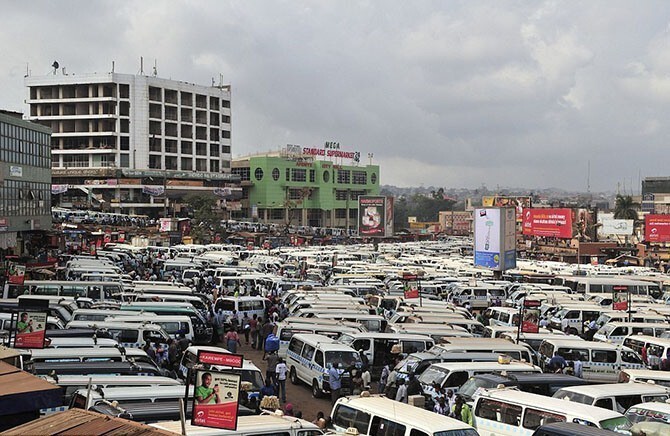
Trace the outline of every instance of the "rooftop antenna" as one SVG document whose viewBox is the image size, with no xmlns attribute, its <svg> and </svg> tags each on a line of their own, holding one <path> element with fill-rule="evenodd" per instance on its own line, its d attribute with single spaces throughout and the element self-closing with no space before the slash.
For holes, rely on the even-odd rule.
<svg viewBox="0 0 670 436">
<path fill-rule="evenodd" d="M 143 67 L 143 57 L 140 57 L 140 75 L 143 75 L 144 74 Z"/>
<path fill-rule="evenodd" d="M 57 71 L 60 66 L 58 62 L 59 61 L 54 61 L 52 65 L 53 69 L 53 75 L 56 75 Z"/>
<path fill-rule="evenodd" d="M 115 62 L 113 59 L 112 63 L 112 67 L 111 72 L 114 73 L 115 71 Z"/>
<path fill-rule="evenodd" d="M 155 59 L 154 63 L 153 72 L 154 73 L 152 73 L 154 77 L 157 77 L 157 60 Z"/>
<path fill-rule="evenodd" d="M 26 73 L 24 77 L 28 77 L 29 75 L 29 63 L 26 63 Z"/>
<path fill-rule="evenodd" d="M 587 163 L 587 194 L 590 193 L 590 160 L 588 160 Z"/>
<path fill-rule="evenodd" d="M 220 73 L 219 82 L 219 87 L 223 87 L 223 75 L 224 74 Z"/>
<path fill-rule="evenodd" d="M 212 85 L 210 86 L 215 87 L 215 81 L 214 77 L 210 78 L 212 79 Z"/>
</svg>

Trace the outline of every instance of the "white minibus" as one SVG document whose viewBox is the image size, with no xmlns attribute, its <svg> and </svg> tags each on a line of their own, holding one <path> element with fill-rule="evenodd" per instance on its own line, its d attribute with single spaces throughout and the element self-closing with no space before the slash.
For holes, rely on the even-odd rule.
<svg viewBox="0 0 670 436">
<path fill-rule="evenodd" d="M 636 404 L 644 402 L 664 402 L 670 398 L 667 388 L 647 383 L 616 383 L 612 384 L 603 384 L 580 386 L 565 387 L 558 390 L 552 397 L 556 398 L 594 406 L 616 411 L 623 414 L 630 407 Z"/>
<path fill-rule="evenodd" d="M 652 323 L 642 323 L 613 322 L 603 325 L 592 338 L 597 341 L 606 342 L 617 344 L 623 344 L 625 338 L 629 336 L 639 334 L 649 336 L 660 337 L 665 332 L 670 330 L 670 324 Z"/>
</svg>

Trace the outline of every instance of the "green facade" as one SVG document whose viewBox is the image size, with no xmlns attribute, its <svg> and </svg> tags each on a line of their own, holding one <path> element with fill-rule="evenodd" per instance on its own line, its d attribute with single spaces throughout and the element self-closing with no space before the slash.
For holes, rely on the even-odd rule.
<svg viewBox="0 0 670 436">
<path fill-rule="evenodd" d="M 233 165 L 233 173 L 240 173 L 244 185 L 248 187 L 248 202 L 244 202 L 251 216 L 255 207 L 260 221 L 277 222 L 288 222 L 303 225 L 342 227 L 354 227 L 357 208 L 357 200 L 359 195 L 378 195 L 380 178 L 379 165 L 340 165 L 335 162 L 305 159 L 301 160 L 293 160 L 277 156 L 253 156 L 243 160 L 249 165 Z"/>
</svg>

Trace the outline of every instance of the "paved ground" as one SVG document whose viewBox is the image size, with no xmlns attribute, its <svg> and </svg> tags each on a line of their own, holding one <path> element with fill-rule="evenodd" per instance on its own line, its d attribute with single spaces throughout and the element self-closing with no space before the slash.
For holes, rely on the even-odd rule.
<svg viewBox="0 0 670 436">
<path fill-rule="evenodd" d="M 332 409 L 330 398 L 323 398 L 317 399 L 312 396 L 311 388 L 304 384 L 294 385 L 287 379 L 287 403 L 291 403 L 294 407 L 294 411 L 302 411 L 304 419 L 311 421 L 315 418 L 318 411 L 323 411 L 326 417 L 329 416 Z M 259 367 L 265 378 L 265 372 L 267 367 L 266 362 L 262 360 L 263 352 L 252 349 L 250 345 L 248 346 L 244 343 L 244 339 L 242 336 L 242 346 L 238 348 L 237 352 L 244 355 L 245 359 L 253 361 L 255 365 Z"/>
</svg>

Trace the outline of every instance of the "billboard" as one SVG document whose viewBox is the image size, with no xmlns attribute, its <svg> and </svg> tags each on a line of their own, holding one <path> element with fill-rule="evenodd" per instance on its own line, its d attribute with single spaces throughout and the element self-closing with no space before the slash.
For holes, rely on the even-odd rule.
<svg viewBox="0 0 670 436">
<path fill-rule="evenodd" d="M 516 267 L 516 237 L 515 226 L 516 214 L 514 208 L 482 208 L 474 210 L 474 265 L 501 271 Z"/>
<path fill-rule="evenodd" d="M 15 348 L 44 348 L 45 337 L 47 316 L 47 312 L 43 312 L 21 311 L 19 315 L 18 321 L 16 325 Z"/>
<path fill-rule="evenodd" d="M 600 218 L 600 216 L 598 220 L 600 224 L 599 233 L 604 236 L 606 235 L 623 236 L 629 236 L 633 234 L 634 226 L 634 220 L 630 220 L 609 218 Z"/>
<path fill-rule="evenodd" d="M 528 196 L 482 196 L 482 207 L 514 207 L 516 211 L 516 218 L 518 222 L 522 222 L 523 210 L 532 207 L 532 199 Z"/>
<path fill-rule="evenodd" d="M 10 284 L 23 284 L 25 277 L 26 266 L 13 262 L 9 262 L 8 267 L 7 276 L 8 274 L 8 280 Z"/>
<path fill-rule="evenodd" d="M 522 225 L 524 235 L 538 236 L 571 239 L 573 235 L 572 214 L 572 210 L 567 208 L 530 208 L 524 210 Z"/>
<path fill-rule="evenodd" d="M 665 242 L 670 241 L 670 215 L 649 214 L 645 216 L 645 241 L 650 242 Z"/>
<path fill-rule="evenodd" d="M 237 425 L 240 382 L 241 376 L 237 374 L 206 370 L 197 370 L 193 402 L 192 425 L 232 430 L 237 430 Z"/>
<path fill-rule="evenodd" d="M 386 236 L 386 197 L 380 196 L 360 196 L 358 202 L 358 234 L 362 237 L 382 237 Z"/>
<path fill-rule="evenodd" d="M 386 201 L 385 234 L 387 236 L 393 236 L 394 232 L 394 197 L 386 197 Z"/>
</svg>

